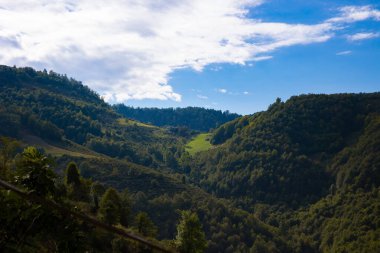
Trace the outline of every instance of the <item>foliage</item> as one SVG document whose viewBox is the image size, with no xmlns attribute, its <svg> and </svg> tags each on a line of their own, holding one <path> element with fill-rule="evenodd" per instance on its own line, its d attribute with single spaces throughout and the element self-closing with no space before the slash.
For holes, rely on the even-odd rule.
<svg viewBox="0 0 380 253">
<path fill-rule="evenodd" d="M 39 195 L 44 196 L 48 195 L 55 196 L 55 179 L 56 175 L 52 172 L 52 163 L 49 158 L 33 147 L 28 147 L 24 149 L 18 165 L 18 175 L 15 180 L 27 188 L 29 190 L 34 192 Z"/>
<path fill-rule="evenodd" d="M 177 228 L 176 245 L 180 252 L 187 253 L 199 253 L 203 252 L 207 247 L 207 243 L 204 232 L 202 231 L 202 227 L 198 217 L 196 213 L 192 213 L 189 211 L 181 211 L 181 218 Z"/>
<path fill-rule="evenodd" d="M 293 97 L 285 103 L 278 100 L 266 111 L 236 120 L 220 127 L 214 133 L 212 142 L 224 144 L 198 155 L 195 160 L 190 175 L 192 179 L 209 192 L 214 192 L 218 197 L 232 198 L 235 202 L 248 208 L 253 204 L 259 202 L 272 203 L 285 202 L 294 207 L 313 202 L 327 194 L 340 168 L 334 169 L 328 168 L 333 164 L 335 156 L 344 148 L 357 141 L 365 124 L 366 119 L 369 115 L 380 112 L 380 93 L 366 94 L 308 95 Z M 368 154 L 374 154 L 373 150 L 369 150 Z M 370 163 L 363 167 L 371 168 Z M 229 133 L 220 134 L 225 131 Z"/>
<path fill-rule="evenodd" d="M 226 111 L 223 112 L 215 110 L 196 107 L 176 108 L 143 108 L 137 107 L 137 108 L 126 106 L 122 104 L 114 105 L 115 110 L 123 116 L 143 122 L 159 126 L 187 127 L 187 128 L 204 132 L 217 127 L 240 116 L 240 115 Z"/>
<path fill-rule="evenodd" d="M 135 221 L 138 232 L 143 235 L 152 237 L 156 236 L 157 232 L 157 228 L 149 217 L 147 213 L 145 212 L 139 212 L 136 216 Z"/>
<path fill-rule="evenodd" d="M 111 225 L 115 224 L 120 222 L 121 210 L 121 200 L 119 195 L 117 191 L 113 188 L 109 188 L 105 193 L 102 198 L 100 202 L 100 206 L 99 211 L 100 219 L 106 222 Z"/>
<path fill-rule="evenodd" d="M 111 106 L 107 104 L 94 92 L 76 80 L 53 72 L 37 71 L 30 68 L 14 68 L 0 65 L 0 104 L 8 106 L 0 108 L 0 135 L 15 137 L 19 139 L 24 139 L 30 135 L 38 136 L 49 143 L 57 144 L 64 147 L 69 146 L 74 142 L 93 150 L 111 157 L 126 159 L 135 163 L 157 168 L 168 165 L 162 159 L 164 153 L 168 150 L 179 157 L 185 148 L 180 148 L 183 138 L 167 129 L 154 128 L 144 124 L 133 123 L 117 114 Z M 176 170 L 177 166 L 170 169 Z M 129 124 L 120 123 L 121 121 Z"/>
<path fill-rule="evenodd" d="M 120 195 L 121 201 L 120 220 L 120 224 L 124 226 L 124 227 L 128 227 L 130 224 L 130 219 L 132 202 L 130 197 L 128 189 L 124 189 L 124 190 Z"/>
<path fill-rule="evenodd" d="M 67 210 L 72 209 L 76 211 L 90 212 L 91 202 L 69 200 L 64 194 L 58 198 L 54 194 L 59 191 L 58 187 L 72 187 L 76 181 L 80 185 L 87 182 L 77 173 L 74 181 L 66 180 L 65 184 L 58 182 L 59 178 L 49 167 L 52 162 L 34 147 L 27 147 L 19 157 L 17 164 L 17 174 L 10 170 L 10 176 L 18 186 L 46 198 L 54 197 L 54 202 L 66 208 L 60 211 L 46 204 L 42 205 L 26 201 L 10 191 L 0 190 L 0 203 L 2 207 L 0 215 L 0 252 L 7 252 L 121 252 L 151 252 L 152 250 L 135 242 L 127 241 L 109 233 L 99 230 L 68 214 Z M 104 192 L 104 187 L 98 183 L 94 183 L 91 188 L 93 193 L 97 196 L 103 195 L 99 211 L 95 210 L 95 214 L 97 214 L 109 224 L 118 224 L 124 217 L 124 222 L 128 222 L 128 216 L 131 206 L 131 201 L 128 192 L 124 191 L 121 195 L 113 188 L 109 188 Z M 148 236 L 154 236 L 156 229 L 146 213 L 135 229 Z M 70 162 L 67 167 L 76 169 L 75 163 Z"/>
<path fill-rule="evenodd" d="M 98 182 L 93 182 L 91 186 L 90 193 L 92 198 L 93 204 L 93 211 L 96 212 L 98 211 L 99 207 L 99 198 L 101 198 L 105 192 L 105 188 L 102 184 Z"/>
<path fill-rule="evenodd" d="M 67 167 L 66 172 L 65 181 L 66 185 L 70 185 L 72 184 L 76 186 L 79 186 L 80 184 L 80 175 L 77 166 L 74 162 L 70 162 Z"/>
<path fill-rule="evenodd" d="M 177 210 L 189 210 L 198 217 L 207 242 L 206 252 L 376 252 L 380 251 L 379 193 L 380 171 L 380 93 L 362 94 L 306 95 L 294 97 L 283 103 L 279 98 L 265 111 L 237 118 L 222 125 L 210 133 L 210 141 L 214 146 L 191 155 L 186 150 L 186 143 L 196 134 L 194 122 L 199 122 L 209 129 L 215 127 L 227 117 L 213 111 L 189 109 L 183 115 L 180 109 L 151 111 L 161 115 L 172 115 L 161 119 L 170 127 L 160 128 L 124 118 L 97 95 L 79 82 L 53 72 L 0 66 L 0 103 L 7 106 L 0 108 L 0 134 L 14 139 L 0 138 L 1 167 L 6 167 L 6 179 L 27 191 L 44 196 L 70 208 L 101 218 L 111 224 L 169 241 L 173 240 L 180 215 Z M 68 217 L 42 206 L 25 202 L 11 193 L 0 189 L 0 252 L 108 252 L 112 251 L 147 252 L 145 248 L 95 228 L 72 217 Z M 21 143 L 38 138 L 48 146 L 68 151 L 58 155 L 55 163 L 41 150 L 30 148 L 17 155 L 16 140 Z M 204 134 L 200 145 L 206 144 Z"/>
<path fill-rule="evenodd" d="M 0 137 L 0 179 L 2 178 L 6 179 L 7 177 L 9 167 L 9 162 L 12 161 L 12 160 L 15 155 L 15 153 L 19 147 L 20 143 L 16 140 L 8 137 Z"/>
</svg>

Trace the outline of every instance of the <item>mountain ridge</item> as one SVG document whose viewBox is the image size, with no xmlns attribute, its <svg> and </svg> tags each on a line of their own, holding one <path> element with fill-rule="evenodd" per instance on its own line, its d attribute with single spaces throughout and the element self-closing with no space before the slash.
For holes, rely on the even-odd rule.
<svg viewBox="0 0 380 253">
<path fill-rule="evenodd" d="M 77 164 L 81 175 L 88 186 L 98 181 L 119 191 L 128 190 L 132 201 L 132 214 L 145 211 L 159 228 L 158 239 L 169 241 L 174 238 L 179 210 L 190 210 L 196 213 L 202 223 L 208 242 L 207 252 L 360 252 L 364 249 L 369 252 L 380 249 L 379 237 L 380 233 L 380 149 L 380 93 L 318 95 L 314 94 L 295 96 L 284 102 L 278 99 L 264 111 L 236 118 L 219 126 L 207 134 L 203 134 L 202 144 L 209 144 L 190 155 L 186 146 L 195 134 L 192 130 L 175 127 L 157 127 L 123 117 L 97 95 L 79 82 L 53 72 L 35 71 L 30 68 L 16 68 L 0 66 L 0 135 L 16 138 L 26 146 L 31 144 L 43 147 L 56 161 L 57 185 L 63 177 L 66 165 L 73 161 Z M 91 202 L 81 202 L 76 205 L 90 209 Z M 7 198 L 0 191 L 0 202 Z M 103 249 L 113 247 L 105 242 Z"/>
<path fill-rule="evenodd" d="M 118 104 L 113 106 L 117 112 L 126 117 L 158 126 L 186 127 L 190 129 L 203 132 L 207 132 L 212 129 L 219 127 L 222 124 L 241 116 L 241 115 L 227 111 L 223 111 L 198 107 L 157 108 L 145 108 L 126 106 L 122 104 Z"/>
</svg>

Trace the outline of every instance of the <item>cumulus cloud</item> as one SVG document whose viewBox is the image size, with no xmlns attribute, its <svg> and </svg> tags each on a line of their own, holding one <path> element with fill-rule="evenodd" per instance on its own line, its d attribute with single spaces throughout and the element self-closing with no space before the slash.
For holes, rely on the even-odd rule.
<svg viewBox="0 0 380 253">
<path fill-rule="evenodd" d="M 185 0 L 181 1 L 169 0 L 164 1 L 160 0 L 62 0 L 58 1 L 42 0 L 2 0 L 0 4 L 0 58 L 2 64 L 15 65 L 25 65 L 50 69 L 67 74 L 83 81 L 102 95 L 109 102 L 123 102 L 130 99 L 155 99 L 180 101 L 181 97 L 169 84 L 170 74 L 176 70 L 186 68 L 202 71 L 205 66 L 215 63 L 245 64 L 250 61 L 270 60 L 268 53 L 282 47 L 323 42 L 333 37 L 339 22 L 354 22 L 366 19 L 379 20 L 379 12 L 370 6 L 342 8 L 338 17 L 313 25 L 264 22 L 247 17 L 249 9 L 261 4 L 263 0 L 225 0 L 216 2 L 212 0 Z"/>
<path fill-rule="evenodd" d="M 220 93 L 227 93 L 227 90 L 223 88 L 216 90 Z"/>
<path fill-rule="evenodd" d="M 369 39 L 380 37 L 380 33 L 355 33 L 357 34 L 349 35 L 348 34 L 347 39 L 351 41 L 357 41 Z"/>
</svg>

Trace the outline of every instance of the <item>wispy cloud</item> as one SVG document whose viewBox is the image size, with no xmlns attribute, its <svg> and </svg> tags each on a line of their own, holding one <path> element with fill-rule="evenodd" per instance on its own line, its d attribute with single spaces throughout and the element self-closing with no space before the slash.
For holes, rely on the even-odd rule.
<svg viewBox="0 0 380 253">
<path fill-rule="evenodd" d="M 200 99 L 204 99 L 204 100 L 208 99 L 208 97 L 203 95 L 198 94 L 197 97 Z"/>
<path fill-rule="evenodd" d="M 262 61 L 269 60 L 273 58 L 273 56 L 257 56 L 259 57 L 255 57 L 254 56 L 253 61 L 259 62 L 257 61 Z"/>
<path fill-rule="evenodd" d="M 335 54 L 339 56 L 345 55 L 348 55 L 352 53 L 353 52 L 348 50 L 346 51 L 342 51 Z"/>
<path fill-rule="evenodd" d="M 246 95 L 251 94 L 247 91 L 244 91 L 243 94 Z"/>
<path fill-rule="evenodd" d="M 348 40 L 353 41 L 357 41 L 369 39 L 380 37 L 380 33 L 374 33 L 370 32 L 372 33 L 357 33 L 352 35 L 348 35 L 347 38 Z"/>
<path fill-rule="evenodd" d="M 219 89 L 216 90 L 220 93 L 224 93 L 222 94 L 227 93 L 227 90 L 223 88 Z"/>
<path fill-rule="evenodd" d="M 80 79 L 103 95 L 107 101 L 122 102 L 131 99 L 168 99 L 180 101 L 181 97 L 169 84 L 169 77 L 173 71 L 184 68 L 191 68 L 200 72 L 208 64 L 219 63 L 244 64 L 248 62 L 271 59 L 268 54 L 282 47 L 324 42 L 335 36 L 335 31 L 341 28 L 341 23 L 350 23 L 368 19 L 380 20 L 380 12 L 370 6 L 350 6 L 340 9 L 339 16 L 316 24 L 294 24 L 266 22 L 250 18 L 247 14 L 250 9 L 265 2 L 260 0 L 223 0 L 216 3 L 212 0 L 184 0 L 180 1 L 126 0 L 122 1 L 110 0 L 62 0 L 58 1 L 42 0 L 2 0 L 0 11 L 0 58 L 2 64 L 29 65 L 38 68 L 48 68 Z"/>
<path fill-rule="evenodd" d="M 380 19 L 380 11 L 375 9 L 370 5 L 367 5 L 363 6 L 347 6 L 340 8 L 340 15 L 337 17 L 332 18 L 328 20 L 328 22 L 343 23 L 351 23 L 365 20 L 369 19 L 373 19 L 379 21 Z"/>
</svg>

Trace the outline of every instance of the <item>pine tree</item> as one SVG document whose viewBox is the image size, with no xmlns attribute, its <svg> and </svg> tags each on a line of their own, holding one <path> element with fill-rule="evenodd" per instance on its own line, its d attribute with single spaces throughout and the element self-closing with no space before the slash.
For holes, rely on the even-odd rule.
<svg viewBox="0 0 380 253">
<path fill-rule="evenodd" d="M 55 183 L 55 175 L 51 167 L 52 161 L 34 147 L 26 147 L 23 152 L 21 159 L 18 163 L 17 167 L 18 171 L 18 175 L 15 180 L 30 190 L 34 191 L 37 194 L 43 196 L 50 195 L 54 196 L 56 192 Z"/>
<path fill-rule="evenodd" d="M 157 228 L 149 217 L 147 213 L 143 212 L 139 212 L 136 216 L 136 218 L 135 218 L 138 231 L 138 232 L 144 236 L 146 236 L 155 237 L 157 233 Z"/>
<path fill-rule="evenodd" d="M 80 176 L 79 171 L 77 166 L 74 162 L 70 162 L 67 167 L 66 171 L 66 175 L 65 180 L 66 185 L 70 185 L 72 184 L 76 186 L 79 186 L 81 182 L 80 181 Z"/>
<path fill-rule="evenodd" d="M 124 226 L 124 227 L 128 227 L 129 225 L 129 218 L 131 211 L 131 201 L 128 190 L 126 188 L 121 194 L 121 209 L 120 224 Z"/>
<path fill-rule="evenodd" d="M 74 162 L 70 162 L 67 167 L 66 171 L 65 180 L 65 184 L 67 188 L 67 192 L 69 197 L 75 200 L 80 201 L 89 201 L 90 197 L 90 182 L 87 181 L 81 177 L 77 166 Z"/>
<path fill-rule="evenodd" d="M 113 188 L 109 188 L 105 193 L 102 198 L 100 202 L 99 215 L 101 220 L 105 221 L 106 222 L 111 225 L 116 224 L 120 222 L 121 210 L 121 200 L 119 195 L 117 191 Z"/>
<path fill-rule="evenodd" d="M 180 222 L 177 227 L 177 234 L 175 243 L 178 249 L 182 253 L 199 253 L 203 252 L 207 247 L 207 242 L 205 238 L 205 234 L 202 229 L 202 226 L 196 213 L 192 213 L 191 211 L 181 211 L 181 218 Z"/>
<path fill-rule="evenodd" d="M 103 185 L 102 184 L 98 182 L 94 182 L 93 184 L 92 182 L 90 193 L 91 191 L 91 195 L 94 207 L 93 211 L 96 212 L 99 208 L 99 198 L 105 193 L 105 189 Z"/>
</svg>

